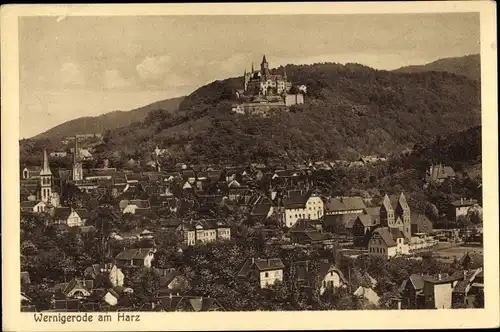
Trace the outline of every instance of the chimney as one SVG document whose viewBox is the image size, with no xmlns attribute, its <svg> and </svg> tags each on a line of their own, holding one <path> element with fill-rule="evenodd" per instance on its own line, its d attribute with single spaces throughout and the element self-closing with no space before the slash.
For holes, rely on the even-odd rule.
<svg viewBox="0 0 500 332">
<path fill-rule="evenodd" d="M 466 276 L 467 274 L 465 269 L 463 272 L 463 279 L 466 280 Z"/>
<path fill-rule="evenodd" d="M 170 299 L 172 299 L 172 293 L 170 293 L 169 296 Z"/>
<path fill-rule="evenodd" d="M 270 265 L 270 259 L 267 259 L 267 265 Z"/>
<path fill-rule="evenodd" d="M 438 280 L 441 280 L 442 279 L 442 275 L 440 272 L 438 275 Z"/>
<path fill-rule="evenodd" d="M 465 199 L 461 198 L 461 204 L 463 204 L 464 200 Z"/>
<path fill-rule="evenodd" d="M 255 259 L 253 256 L 251 260 L 252 262 L 253 265 L 255 263 Z"/>
</svg>

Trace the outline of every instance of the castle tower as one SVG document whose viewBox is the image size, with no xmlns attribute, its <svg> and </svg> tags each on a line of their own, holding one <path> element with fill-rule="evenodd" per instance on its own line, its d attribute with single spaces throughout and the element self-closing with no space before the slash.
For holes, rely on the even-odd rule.
<svg viewBox="0 0 500 332">
<path fill-rule="evenodd" d="M 262 75 L 267 76 L 269 75 L 269 65 L 266 59 L 266 56 L 264 55 L 262 60 L 261 67 L 261 71 Z"/>
<path fill-rule="evenodd" d="M 74 158 L 73 163 L 72 176 L 72 180 L 75 181 L 79 181 L 83 180 L 83 173 L 82 164 L 80 160 L 80 155 L 78 145 L 78 136 L 75 136 Z"/>
<path fill-rule="evenodd" d="M 44 148 L 43 165 L 42 169 L 40 173 L 41 189 L 40 195 L 41 199 L 44 203 L 49 203 L 51 199 L 52 195 L 52 174 L 49 165 L 46 148 L 45 150 Z"/>
</svg>

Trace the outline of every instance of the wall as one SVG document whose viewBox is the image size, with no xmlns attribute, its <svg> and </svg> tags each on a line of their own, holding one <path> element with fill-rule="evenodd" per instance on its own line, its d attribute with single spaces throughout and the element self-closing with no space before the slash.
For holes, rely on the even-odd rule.
<svg viewBox="0 0 500 332">
<path fill-rule="evenodd" d="M 303 104 L 304 102 L 304 98 L 303 94 L 287 94 L 285 98 L 285 105 L 288 106 L 299 104 Z"/>
<path fill-rule="evenodd" d="M 307 218 L 312 220 L 316 220 L 321 218 L 323 216 L 324 212 L 324 204 L 321 198 L 313 196 L 308 199 L 306 204 L 307 212 Z"/>
<path fill-rule="evenodd" d="M 283 271 L 281 270 L 269 270 L 271 271 L 266 271 L 260 272 L 260 282 L 261 288 L 265 288 L 270 285 L 274 284 L 277 281 L 282 281 L 283 279 Z M 268 276 L 266 278 L 266 274 L 267 272 Z"/>
<path fill-rule="evenodd" d="M 300 209 L 285 209 L 284 213 L 285 217 L 285 223 L 286 227 L 290 228 L 300 219 L 305 219 L 308 217 L 307 214 L 307 210 L 304 208 Z"/>
<path fill-rule="evenodd" d="M 377 237 L 378 238 L 373 238 L 369 240 L 368 247 L 368 251 L 370 255 L 385 257 L 391 257 L 389 256 L 388 256 L 390 247 L 389 249 L 386 244 L 382 239 Z"/>
<path fill-rule="evenodd" d="M 451 309 L 452 299 L 453 284 L 451 283 L 445 283 L 443 284 L 435 284 L 434 287 L 434 298 L 435 308 L 440 309 Z"/>
</svg>

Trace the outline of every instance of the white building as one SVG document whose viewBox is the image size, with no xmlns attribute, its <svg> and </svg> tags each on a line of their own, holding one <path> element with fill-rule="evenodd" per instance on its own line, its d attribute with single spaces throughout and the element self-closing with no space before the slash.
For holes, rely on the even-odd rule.
<svg viewBox="0 0 500 332">
<path fill-rule="evenodd" d="M 261 288 L 267 288 L 270 286 L 283 281 L 283 275 L 284 265 L 280 258 L 262 259 L 258 259 L 252 258 L 247 260 L 239 272 L 237 277 L 244 278 L 251 278 L 258 281 Z"/>
<path fill-rule="evenodd" d="M 305 194 L 290 194 L 287 198 L 283 199 L 283 205 L 284 209 L 283 214 L 283 222 L 286 227 L 291 228 L 298 220 L 302 219 L 317 220 L 323 217 L 324 213 L 324 204 L 321 198 L 318 196 L 309 192 Z"/>
<path fill-rule="evenodd" d="M 374 230 L 368 244 L 368 251 L 370 255 L 374 255 L 383 257 L 388 259 L 395 256 L 400 255 L 409 255 L 409 244 L 404 237 L 401 231 L 397 228 L 379 227 Z"/>
</svg>

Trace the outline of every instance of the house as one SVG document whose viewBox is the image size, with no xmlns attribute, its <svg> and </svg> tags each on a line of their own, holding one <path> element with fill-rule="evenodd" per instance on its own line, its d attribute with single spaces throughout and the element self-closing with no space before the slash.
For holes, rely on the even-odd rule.
<svg viewBox="0 0 500 332">
<path fill-rule="evenodd" d="M 83 299 L 91 295 L 94 287 L 94 280 L 88 279 L 73 278 L 69 283 L 65 283 L 60 285 L 60 293 L 67 299 L 71 298 L 76 299 Z"/>
<path fill-rule="evenodd" d="M 474 304 L 476 303 L 476 298 L 479 294 L 484 293 L 484 280 L 483 271 L 482 267 L 477 269 L 469 270 L 463 270 L 463 279 L 459 280 L 455 286 L 452 293 L 452 303 L 460 303 L 465 304 L 466 307 L 471 308 L 478 307 Z"/>
<path fill-rule="evenodd" d="M 411 233 L 413 234 L 420 233 L 431 234 L 433 230 L 433 224 L 424 214 L 416 213 L 411 215 Z"/>
<path fill-rule="evenodd" d="M 131 200 L 124 203 L 120 202 L 120 206 L 123 206 L 123 204 L 128 204 L 123 208 L 122 212 L 123 214 L 128 213 L 135 214 L 137 211 L 142 210 L 150 210 L 151 206 L 149 200 Z"/>
<path fill-rule="evenodd" d="M 404 280 L 401 285 L 399 291 L 401 298 L 401 307 L 404 309 L 416 309 L 423 308 L 425 304 L 424 289 L 424 276 L 417 274 L 412 274 L 409 278 Z"/>
<path fill-rule="evenodd" d="M 246 261 L 243 266 L 238 273 L 238 277 L 243 278 L 250 278 L 259 282 L 261 288 L 266 288 L 273 285 L 277 282 L 283 282 L 283 275 L 284 265 L 280 258 L 262 259 L 251 258 Z"/>
<path fill-rule="evenodd" d="M 340 229 L 346 226 L 349 221 L 356 218 L 357 216 L 362 214 L 366 207 L 365 203 L 361 197 L 338 197 L 332 198 L 330 197 L 325 200 L 324 206 L 325 212 L 324 223 L 326 229 L 332 232 L 336 232 Z"/>
<path fill-rule="evenodd" d="M 123 286 L 124 282 L 124 275 L 121 269 L 116 265 L 112 263 L 107 263 L 103 264 L 94 264 L 88 267 L 84 272 L 84 277 L 90 279 L 94 280 L 100 277 L 103 277 L 108 280 L 114 287 L 119 286 Z"/>
<path fill-rule="evenodd" d="M 117 170 L 116 168 L 109 168 L 105 167 L 107 168 L 96 168 L 90 169 L 86 176 L 85 175 L 85 179 L 90 180 L 112 180 L 114 175 L 116 174 Z"/>
<path fill-rule="evenodd" d="M 22 179 L 29 179 L 38 178 L 40 177 L 40 173 L 42 169 L 42 167 L 38 166 L 31 166 L 29 167 L 25 167 L 22 171 Z"/>
<path fill-rule="evenodd" d="M 158 308 L 162 311 L 166 311 L 168 312 L 172 311 L 193 312 L 203 312 L 220 311 L 224 311 L 224 309 L 220 303 L 214 298 L 209 297 L 189 296 L 184 296 L 174 295 L 170 294 L 170 295 L 159 298 L 159 304 Z"/>
<path fill-rule="evenodd" d="M 45 212 L 47 208 L 47 204 L 45 202 L 41 201 L 23 201 L 21 202 L 20 203 L 20 208 L 22 212 L 30 212 L 41 213 Z"/>
<path fill-rule="evenodd" d="M 348 283 L 341 270 L 326 260 L 320 260 L 318 261 L 299 261 L 293 264 L 296 270 L 296 275 L 297 281 L 308 287 L 314 287 L 316 285 L 321 295 L 328 289 L 345 288 Z"/>
<path fill-rule="evenodd" d="M 353 294 L 354 295 L 360 298 L 363 298 L 373 305 L 378 306 L 379 304 L 380 298 L 376 292 L 374 291 L 372 287 L 359 286 Z"/>
<path fill-rule="evenodd" d="M 455 172 L 452 167 L 448 166 L 443 166 L 442 164 L 439 164 L 435 165 L 431 165 L 428 170 L 426 174 L 426 179 L 427 183 L 437 183 L 439 184 L 448 179 L 453 179 L 455 176 Z"/>
<path fill-rule="evenodd" d="M 274 208 L 271 202 L 266 203 L 264 202 L 262 203 L 258 203 L 254 205 L 253 206 L 250 212 L 250 216 L 257 219 L 262 220 L 269 219 L 267 218 L 271 217 L 274 211 Z"/>
<path fill-rule="evenodd" d="M 305 219 L 316 220 L 323 217 L 324 209 L 324 205 L 322 199 L 314 193 L 310 192 L 302 193 L 304 192 L 289 192 L 286 197 L 283 198 L 283 206 L 284 210 L 282 214 L 283 215 L 282 219 L 285 227 L 291 228 L 299 219 Z"/>
<path fill-rule="evenodd" d="M 462 216 L 464 216 L 464 217 L 468 215 L 469 211 L 478 205 L 478 201 L 473 199 L 466 199 L 462 198 L 459 200 L 457 200 L 451 203 L 449 209 L 449 218 L 456 221 Z"/>
<path fill-rule="evenodd" d="M 121 305 L 125 305 L 125 302 L 128 302 L 130 296 L 133 292 L 133 289 L 128 287 L 120 286 L 115 286 L 113 287 L 108 289 L 104 296 L 103 295 L 103 299 L 108 305 L 112 306 Z"/>
<path fill-rule="evenodd" d="M 458 283 L 463 277 L 463 273 L 458 273 L 450 276 L 446 274 L 440 274 L 432 276 L 424 276 L 424 288 L 425 308 L 432 309 L 450 309 L 452 306 L 452 294 L 453 290 Z"/>
<path fill-rule="evenodd" d="M 357 247 L 362 247 L 367 248 L 369 240 L 372 232 L 379 224 L 377 223 L 378 219 L 374 217 L 367 211 L 366 214 L 358 215 L 352 224 L 351 230 L 353 237 L 353 245 Z"/>
<path fill-rule="evenodd" d="M 128 266 L 135 267 L 151 267 L 152 260 L 154 259 L 154 254 L 156 250 L 153 248 L 138 248 L 134 249 L 125 249 L 121 252 L 115 257 L 115 264 L 120 267 Z"/>
<path fill-rule="evenodd" d="M 292 241 L 292 242 L 302 244 L 318 244 L 330 239 L 330 234 L 322 234 L 322 224 L 314 220 L 298 220 L 290 229 L 288 233 Z"/>
<path fill-rule="evenodd" d="M 80 227 L 85 225 L 85 219 L 81 218 L 80 214 L 84 217 L 87 215 L 82 211 L 87 211 L 82 209 L 76 210 L 72 208 L 64 207 L 58 207 L 53 210 L 53 220 L 55 224 L 64 224 L 70 227 Z M 80 211 L 79 215 L 77 211 Z"/>
<path fill-rule="evenodd" d="M 224 220 L 204 219 L 181 224 L 178 228 L 179 233 L 180 232 L 185 246 L 193 246 L 199 243 L 206 243 L 218 241 L 230 240 L 231 236 L 231 230 L 228 224 Z"/>
<path fill-rule="evenodd" d="M 160 275 L 159 281 L 160 283 L 159 296 L 163 296 L 176 293 L 176 294 L 184 292 L 188 288 L 189 283 L 186 277 L 176 269 L 163 269 L 155 268 L 155 271 Z"/>
<path fill-rule="evenodd" d="M 377 227 L 373 232 L 369 241 L 368 246 L 368 251 L 370 255 L 375 255 L 383 257 L 388 259 L 397 255 L 405 255 L 409 254 L 409 246 L 401 231 L 397 228 L 381 227 Z"/>
</svg>

